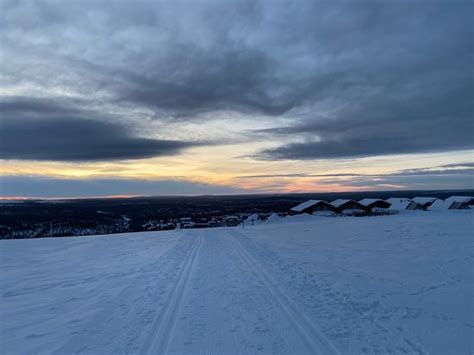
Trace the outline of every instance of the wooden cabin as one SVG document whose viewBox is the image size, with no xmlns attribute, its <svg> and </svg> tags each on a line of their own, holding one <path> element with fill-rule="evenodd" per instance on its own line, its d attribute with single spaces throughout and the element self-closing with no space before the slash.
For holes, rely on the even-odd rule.
<svg viewBox="0 0 474 355">
<path fill-rule="evenodd" d="M 385 200 L 391 204 L 389 208 L 389 210 L 401 211 L 402 210 L 423 210 L 423 209 L 422 205 L 408 198 L 388 198 L 390 199 Z"/>
<path fill-rule="evenodd" d="M 390 203 L 382 199 L 370 198 L 365 198 L 367 199 L 360 200 L 359 203 L 363 206 L 365 207 L 368 212 L 377 213 L 389 213 L 389 209 L 391 205 Z"/>
<path fill-rule="evenodd" d="M 433 197 L 416 197 L 412 199 L 415 202 L 419 203 L 422 207 L 425 210 L 429 210 L 430 206 L 438 199 Z"/>
<path fill-rule="evenodd" d="M 290 214 L 293 215 L 306 213 L 309 214 L 313 214 L 313 213 L 322 211 L 327 212 L 331 212 L 335 213 L 336 209 L 329 203 L 325 201 L 321 200 L 308 200 L 292 208 L 291 207 Z"/>
<path fill-rule="evenodd" d="M 465 207 L 472 209 L 474 209 L 474 197 L 472 196 L 452 196 L 444 200 L 450 205 L 450 209 L 466 209 Z"/>
<path fill-rule="evenodd" d="M 367 214 L 366 208 L 358 202 L 354 200 L 346 199 L 338 199 L 331 202 L 331 205 L 335 208 L 336 212 L 341 213 L 345 215 L 358 216 L 362 216 Z"/>
</svg>

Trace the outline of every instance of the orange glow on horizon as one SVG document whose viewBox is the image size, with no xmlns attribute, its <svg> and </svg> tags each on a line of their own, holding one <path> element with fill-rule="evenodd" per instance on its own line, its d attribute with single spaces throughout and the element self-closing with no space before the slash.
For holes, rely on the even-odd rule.
<svg viewBox="0 0 474 355">
<path fill-rule="evenodd" d="M 0 186 L 2 177 L 8 178 L 17 176 L 44 179 L 73 180 L 116 180 L 154 182 L 178 181 L 195 184 L 197 193 L 188 195 L 199 195 L 199 185 L 207 185 L 211 191 L 213 186 L 219 191 L 228 189 L 230 194 L 247 194 L 341 192 L 378 190 L 392 190 L 407 189 L 413 186 L 405 182 L 387 179 L 376 179 L 409 169 L 428 169 L 447 164 L 472 160 L 471 152 L 444 153 L 425 155 L 378 157 L 337 161 L 261 161 L 244 157 L 252 151 L 236 150 L 234 146 L 225 146 L 218 150 L 207 148 L 195 148 L 178 156 L 136 160 L 109 162 L 86 162 L 76 163 L 41 161 L 0 160 Z M 89 196 L 74 196 L 75 191 L 71 189 L 71 196 L 63 197 L 54 196 L 34 197 L 21 196 L 21 191 L 12 192 L 15 196 L 0 196 L 0 200 L 63 199 L 98 198 L 129 198 L 147 196 L 172 195 L 164 193 L 154 193 L 151 188 L 148 194 L 138 195 L 132 190 L 118 190 L 119 195 L 105 195 L 97 196 L 97 191 Z M 45 191 L 39 190 L 36 194 L 41 195 Z M 5 188 L 2 192 L 7 195 Z M 142 189 L 135 192 L 142 193 Z"/>
<path fill-rule="evenodd" d="M 31 197 L 17 196 L 13 197 L 9 196 L 0 196 L 0 201 L 17 201 L 40 200 L 65 200 L 88 199 L 113 199 L 126 198 L 145 197 L 149 197 L 149 195 L 106 195 L 102 196 L 98 196 L 76 197 L 73 196 L 69 197 Z"/>
</svg>

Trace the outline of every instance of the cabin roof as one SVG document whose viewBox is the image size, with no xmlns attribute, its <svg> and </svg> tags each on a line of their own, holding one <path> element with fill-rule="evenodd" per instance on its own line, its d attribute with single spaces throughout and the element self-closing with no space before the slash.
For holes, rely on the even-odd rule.
<svg viewBox="0 0 474 355">
<path fill-rule="evenodd" d="M 411 204 L 416 202 L 411 201 L 410 199 L 406 199 L 402 198 L 402 199 L 395 198 L 391 199 L 393 198 L 387 200 L 387 202 L 391 204 L 390 208 L 393 209 L 399 210 L 403 209 L 407 209 L 407 207 Z M 416 203 L 418 205 L 420 204 L 418 204 Z"/>
<path fill-rule="evenodd" d="M 439 199 L 432 197 L 416 197 L 412 199 L 414 201 L 421 204 L 432 203 Z"/>
<path fill-rule="evenodd" d="M 449 202 L 450 203 L 458 202 L 469 203 L 473 200 L 474 200 L 474 197 L 470 196 L 452 196 L 448 198 L 447 197 L 445 201 Z"/>
<path fill-rule="evenodd" d="M 448 210 L 452 203 L 450 203 L 446 201 L 440 200 L 436 200 L 430 207 L 429 209 L 432 210 Z"/>
<path fill-rule="evenodd" d="M 374 198 L 366 198 L 361 200 L 360 199 L 359 203 L 366 207 L 376 202 L 378 202 L 391 203 L 382 199 Z"/>
<path fill-rule="evenodd" d="M 321 200 L 311 200 L 313 199 L 306 201 L 290 209 L 295 212 L 301 212 L 306 209 L 315 205 L 322 202 L 323 203 L 328 204 L 328 202 Z"/>
<path fill-rule="evenodd" d="M 409 198 L 401 197 L 392 197 L 387 199 L 386 200 L 386 201 L 393 204 L 394 203 L 411 202 L 413 201 Z"/>
<path fill-rule="evenodd" d="M 348 202 L 353 202 L 357 204 L 358 204 L 358 202 L 350 199 L 337 199 L 333 201 L 332 200 L 331 205 L 332 205 L 337 208 L 338 208 L 344 204 Z"/>
</svg>

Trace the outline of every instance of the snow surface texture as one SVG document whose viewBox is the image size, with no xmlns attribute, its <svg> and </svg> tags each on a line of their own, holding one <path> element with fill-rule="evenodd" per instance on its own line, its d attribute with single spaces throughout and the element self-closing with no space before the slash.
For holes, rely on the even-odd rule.
<svg viewBox="0 0 474 355">
<path fill-rule="evenodd" d="M 402 213 L 392 216 L 358 218 L 297 216 L 255 226 L 140 233 L 108 236 L 1 241 L 1 263 L 0 352 L 6 354 L 31 353 L 212 353 L 216 354 L 257 353 L 303 354 L 308 353 L 409 353 L 470 354 L 474 353 L 473 264 L 474 257 L 473 210 L 459 211 Z"/>
</svg>

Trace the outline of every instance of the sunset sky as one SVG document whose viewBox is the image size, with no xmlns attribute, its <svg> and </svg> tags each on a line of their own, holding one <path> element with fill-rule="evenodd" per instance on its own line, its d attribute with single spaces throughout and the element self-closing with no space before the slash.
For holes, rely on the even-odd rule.
<svg viewBox="0 0 474 355">
<path fill-rule="evenodd" d="M 62 197 L 181 194 L 208 194 L 411 189 L 474 189 L 474 50 L 473 1 L 308 1 L 220 1 L 14 1 L 0 0 L 0 197 Z"/>
</svg>

